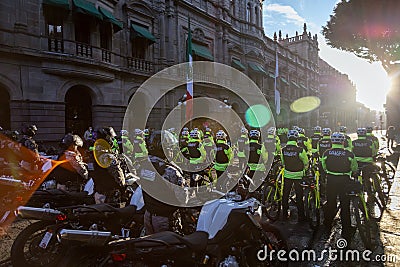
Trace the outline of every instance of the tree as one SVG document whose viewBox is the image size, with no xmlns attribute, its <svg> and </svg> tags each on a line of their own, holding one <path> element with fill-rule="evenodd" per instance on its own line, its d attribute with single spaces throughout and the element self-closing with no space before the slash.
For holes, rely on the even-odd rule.
<svg viewBox="0 0 400 267">
<path fill-rule="evenodd" d="M 327 44 L 334 48 L 350 52 L 361 58 L 368 60 L 369 62 L 380 61 L 383 67 L 390 77 L 392 75 L 392 88 L 386 99 L 386 111 L 388 125 L 394 125 L 396 129 L 400 129 L 400 28 L 400 0 L 342 0 L 337 5 L 322 32 L 327 41 Z"/>
<path fill-rule="evenodd" d="M 327 44 L 335 48 L 353 53 L 358 57 L 366 59 L 371 62 L 376 61 L 380 61 L 389 75 L 397 67 L 396 64 L 400 62 L 400 0 L 342 0 L 335 8 L 326 26 L 323 27 L 323 34 L 327 40 Z"/>
</svg>

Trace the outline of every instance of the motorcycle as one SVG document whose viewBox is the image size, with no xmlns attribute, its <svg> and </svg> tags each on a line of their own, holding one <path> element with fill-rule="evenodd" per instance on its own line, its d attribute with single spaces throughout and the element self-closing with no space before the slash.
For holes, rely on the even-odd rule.
<svg viewBox="0 0 400 267">
<path fill-rule="evenodd" d="M 35 180 L 33 179 L 26 182 L 18 179 L 15 179 L 11 176 L 6 176 L 4 175 L 0 177 L 0 227 L 5 228 L 9 224 L 15 219 L 15 211 L 18 206 L 23 204 L 29 199 L 30 191 L 31 193 L 35 184 Z"/>
<path fill-rule="evenodd" d="M 253 198 L 242 201 L 237 201 L 242 198 L 235 193 L 229 193 L 225 199 L 220 199 L 207 203 L 202 207 L 195 232 L 189 235 L 183 236 L 171 231 L 162 232 L 138 238 L 120 238 L 106 232 L 94 233 L 87 232 L 76 235 L 71 232 L 65 232 L 60 234 L 61 243 L 79 238 L 82 242 L 94 243 L 97 248 L 89 253 L 83 252 L 73 257 L 65 257 L 66 265 L 71 266 L 88 259 L 101 264 L 96 266 L 266 266 L 287 265 L 278 261 L 276 252 L 280 250 L 287 250 L 287 243 L 277 228 L 265 222 L 260 222 L 261 216 L 259 202 Z M 258 256 L 260 251 L 266 255 L 261 260 Z M 268 251 L 264 250 L 267 246 Z"/>
<path fill-rule="evenodd" d="M 76 248 L 82 250 L 90 250 L 91 245 L 90 242 L 85 244 L 84 249 L 79 239 L 61 243 L 57 236 L 70 232 L 77 234 L 86 233 L 88 229 L 92 233 L 97 233 L 100 235 L 104 232 L 123 238 L 143 235 L 143 231 L 144 201 L 138 200 L 125 207 L 120 208 L 104 203 L 100 204 L 72 206 L 55 209 L 47 207 L 39 208 L 22 206 L 18 208 L 17 213 L 20 218 L 27 219 L 39 220 L 25 228 L 16 238 L 11 248 L 11 261 L 14 266 L 59 266 L 61 261 L 66 254 Z M 96 239 L 95 235 L 92 239 Z"/>
</svg>

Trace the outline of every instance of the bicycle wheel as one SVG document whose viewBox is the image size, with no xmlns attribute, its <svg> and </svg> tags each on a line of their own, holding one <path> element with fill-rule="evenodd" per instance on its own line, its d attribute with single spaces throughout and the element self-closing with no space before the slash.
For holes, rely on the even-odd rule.
<svg viewBox="0 0 400 267">
<path fill-rule="evenodd" d="M 360 200 L 359 197 L 354 197 L 352 200 L 351 211 L 355 218 L 357 228 L 361 239 L 366 249 L 372 249 L 371 228 L 371 221 L 366 217 L 368 217 L 366 208 Z"/>
<path fill-rule="evenodd" d="M 368 202 L 367 200 L 369 214 L 371 218 L 373 218 L 376 220 L 380 220 L 386 207 L 387 200 L 387 196 L 383 193 L 379 177 L 376 175 L 374 175 L 370 178 L 372 179 L 372 183 L 367 193 L 368 195 Z"/>
<path fill-rule="evenodd" d="M 395 176 L 396 170 L 396 168 L 390 163 L 389 162 L 385 162 L 382 167 L 382 168 L 386 174 L 386 176 L 392 183 L 393 181 Z"/>
<path fill-rule="evenodd" d="M 275 184 L 266 184 L 263 189 L 262 197 L 263 211 L 270 220 L 275 221 L 279 218 L 280 213 L 281 209 L 280 192 L 276 190 Z"/>
<path fill-rule="evenodd" d="M 395 169 L 392 164 L 391 164 L 387 162 L 381 164 L 381 166 L 378 173 L 381 179 L 381 187 L 384 194 L 388 196 L 393 182 L 396 170 Z"/>
<path fill-rule="evenodd" d="M 314 230 L 318 228 L 321 222 L 321 218 L 320 209 L 319 203 L 317 203 L 316 194 L 314 189 L 310 189 L 308 193 L 309 194 L 305 194 L 305 215 L 310 224 L 310 228 Z"/>
</svg>

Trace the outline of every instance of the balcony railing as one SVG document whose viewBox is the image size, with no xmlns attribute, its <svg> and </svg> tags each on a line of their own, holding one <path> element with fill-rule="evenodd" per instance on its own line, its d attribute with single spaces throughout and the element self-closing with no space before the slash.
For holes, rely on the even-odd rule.
<svg viewBox="0 0 400 267">
<path fill-rule="evenodd" d="M 52 52 L 60 53 L 64 53 L 64 41 L 61 39 L 57 38 L 53 38 L 49 37 L 48 40 L 48 50 Z"/>
<path fill-rule="evenodd" d="M 101 63 L 110 64 L 114 67 L 118 66 L 128 71 L 138 72 L 146 74 L 151 74 L 155 71 L 153 62 L 143 59 L 128 57 L 118 54 L 106 49 L 75 41 L 45 36 L 38 36 L 43 42 L 47 42 L 47 45 L 41 46 L 44 47 L 46 52 L 58 53 L 61 55 L 75 56 L 78 59 L 90 59 L 91 63 L 97 62 Z"/>
<path fill-rule="evenodd" d="M 130 57 L 127 57 L 127 65 L 128 69 L 130 69 L 138 71 L 151 72 L 153 67 L 153 64 L 149 61 L 147 61 L 143 59 L 134 58 Z"/>
<path fill-rule="evenodd" d="M 91 45 L 84 43 L 82 43 L 76 42 L 76 55 L 84 57 L 91 58 L 93 57 L 93 49 Z"/>
<path fill-rule="evenodd" d="M 104 49 L 100 50 L 102 51 L 102 61 L 106 62 L 111 63 L 111 51 Z"/>
</svg>

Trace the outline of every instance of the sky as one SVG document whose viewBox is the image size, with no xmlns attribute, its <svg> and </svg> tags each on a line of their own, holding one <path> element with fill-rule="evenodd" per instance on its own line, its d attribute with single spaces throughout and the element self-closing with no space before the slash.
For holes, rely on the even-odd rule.
<svg viewBox="0 0 400 267">
<path fill-rule="evenodd" d="M 338 0 L 265 0 L 263 6 L 263 23 L 265 32 L 268 37 L 273 38 L 273 34 L 281 30 L 283 38 L 287 34 L 291 37 L 295 36 L 296 30 L 300 35 L 303 31 L 303 24 L 307 23 L 307 32 L 311 32 L 312 36 L 317 34 L 319 46 L 319 56 L 329 64 L 343 74 L 347 74 L 350 80 L 355 84 L 357 91 L 357 101 L 374 110 L 384 111 L 383 107 L 390 85 L 390 81 L 385 71 L 379 62 L 370 63 L 350 53 L 329 47 L 326 43 L 322 33 L 322 26 L 325 26 L 331 15 Z"/>
</svg>

